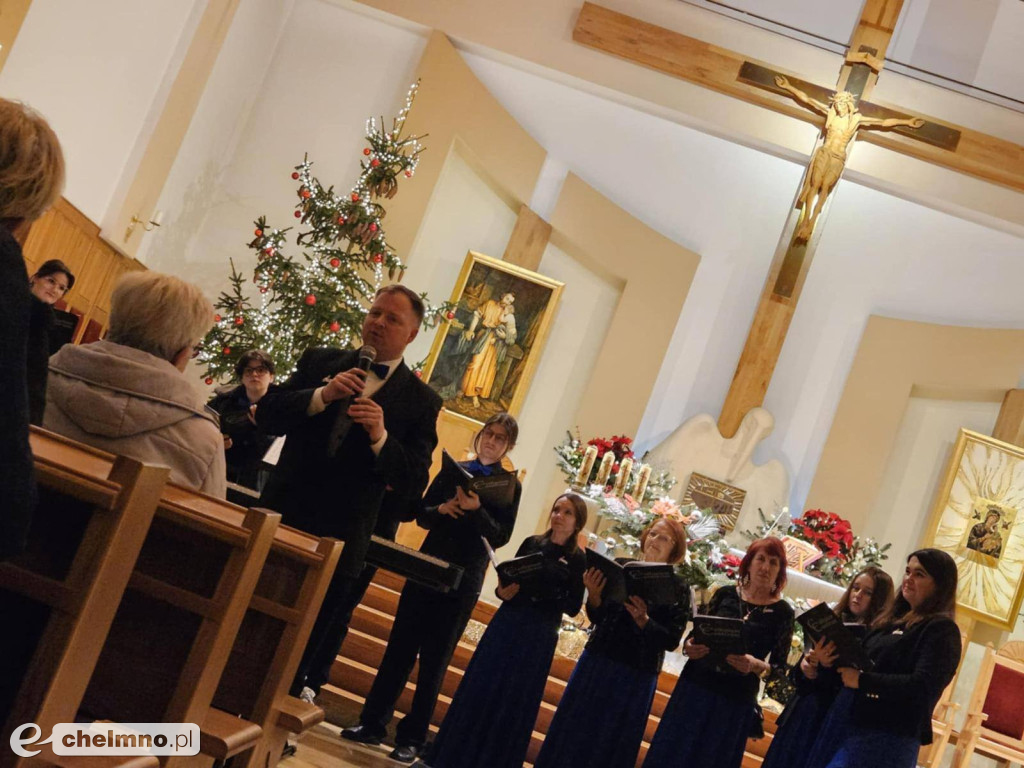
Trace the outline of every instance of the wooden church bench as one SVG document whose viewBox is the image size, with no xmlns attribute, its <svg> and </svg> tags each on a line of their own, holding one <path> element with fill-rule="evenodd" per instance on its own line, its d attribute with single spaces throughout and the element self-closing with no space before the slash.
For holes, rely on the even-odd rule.
<svg viewBox="0 0 1024 768">
<path fill-rule="evenodd" d="M 164 488 L 153 520 L 83 700 L 81 715 L 118 722 L 205 722 L 220 679 L 264 565 L 281 516 L 258 509 L 246 509 L 172 484 Z M 169 756 L 161 762 L 170 767 L 191 758 Z M 215 736 L 227 743 L 236 738 L 219 728 Z M 251 733 L 250 723 L 235 722 L 239 733 Z"/>
<path fill-rule="evenodd" d="M 73 722 L 147 533 L 169 470 L 108 454 L 34 427 L 30 437 L 40 501 L 33 517 L 26 552 L 0 565 L 0 613 L 19 628 L 15 633 L 8 625 L 4 657 L 0 662 L 0 743 L 7 745 L 14 727 L 34 721 L 47 736 L 57 722 Z M 6 748 L 0 751 L 0 766 L 21 765 L 27 761 Z"/>
<path fill-rule="evenodd" d="M 336 539 L 322 539 L 282 526 L 278 530 L 213 700 L 214 707 L 256 724 L 262 729 L 263 737 L 252 750 L 238 756 L 234 762 L 241 766 L 263 766 L 279 757 L 289 733 L 301 733 L 323 720 L 323 711 L 288 695 L 301 656 L 344 545 Z"/>
</svg>

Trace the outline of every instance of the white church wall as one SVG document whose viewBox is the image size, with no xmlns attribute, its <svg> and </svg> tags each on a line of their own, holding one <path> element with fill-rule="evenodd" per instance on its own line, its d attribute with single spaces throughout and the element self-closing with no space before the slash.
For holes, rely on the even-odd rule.
<svg viewBox="0 0 1024 768">
<path fill-rule="evenodd" d="M 135 257 L 152 269 L 178 274 L 203 284 L 210 296 L 214 296 L 224 275 L 222 270 L 212 272 L 207 276 L 194 270 L 194 265 L 208 260 L 202 250 L 193 252 L 206 218 L 225 195 L 225 178 L 255 104 L 258 100 L 279 39 L 287 27 L 288 17 L 295 4 L 294 0 L 251 0 L 239 5 L 181 146 L 178 156 L 154 209 L 164 213 L 162 227 L 144 236 Z M 238 232 L 237 243 L 244 243 L 245 231 Z"/>
<path fill-rule="evenodd" d="M 65 197 L 94 221 L 101 224 L 116 195 L 125 170 L 134 166 L 154 124 L 205 4 L 194 0 L 148 0 L 142 3 L 131 0 L 34 0 L 0 76 L 0 91 L 5 97 L 25 101 L 45 115 L 62 141 L 68 170 Z"/>
<path fill-rule="evenodd" d="M 148 235 L 152 240 L 150 256 L 165 266 L 182 259 L 174 270 L 201 285 L 211 297 L 227 287 L 230 257 L 242 273 L 250 278 L 255 258 L 245 244 L 252 238 L 253 220 L 264 213 L 272 227 L 293 227 L 296 185 L 289 175 L 307 152 L 322 183 L 346 191 L 358 177 L 366 118 L 372 115 L 392 115 L 400 109 L 425 43 L 416 33 L 343 11 L 317 0 L 296 0 L 273 47 L 273 30 L 262 29 L 254 33 L 269 64 L 256 60 L 250 66 L 266 68 L 237 139 L 231 134 L 239 128 L 225 123 L 230 119 L 219 98 L 203 99 L 185 141 L 198 155 L 179 154 L 172 176 L 173 186 L 181 191 L 176 202 L 170 185 L 160 204 L 168 207 L 171 223 L 181 216 L 182 231 L 175 233 L 180 249 L 160 244 L 161 233 Z M 252 88 L 252 79 L 244 78 L 247 52 L 235 49 L 233 37 L 228 43 L 229 64 L 213 74 L 223 74 L 219 87 L 227 88 L 232 78 L 244 88 Z M 213 130 L 219 144 L 234 153 L 219 160 L 212 147 L 204 145 L 204 126 Z M 242 23 L 260 25 L 259 13 L 249 12 Z M 264 25 L 276 11 L 272 3 L 263 9 Z M 243 107 L 247 106 L 240 93 L 228 97 Z"/>
<path fill-rule="evenodd" d="M 915 203 L 849 182 L 840 182 L 821 240 L 764 404 L 776 417 L 776 430 L 758 449 L 761 459 L 782 454 L 792 474 L 791 506 L 798 510 L 807 495 L 868 315 L 875 314 L 917 321 L 981 327 L 1016 328 L 1024 327 L 1024 316 L 1015 287 L 1024 279 L 1024 242 L 1020 238 L 953 217 Z"/>
</svg>

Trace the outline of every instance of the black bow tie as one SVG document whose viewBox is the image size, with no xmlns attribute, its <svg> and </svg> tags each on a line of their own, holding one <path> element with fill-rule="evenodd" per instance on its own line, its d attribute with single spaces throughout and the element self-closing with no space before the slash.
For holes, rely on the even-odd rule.
<svg viewBox="0 0 1024 768">
<path fill-rule="evenodd" d="M 390 368 L 387 364 L 379 363 L 372 363 L 370 366 L 370 371 L 376 376 L 383 381 L 388 375 Z"/>
</svg>

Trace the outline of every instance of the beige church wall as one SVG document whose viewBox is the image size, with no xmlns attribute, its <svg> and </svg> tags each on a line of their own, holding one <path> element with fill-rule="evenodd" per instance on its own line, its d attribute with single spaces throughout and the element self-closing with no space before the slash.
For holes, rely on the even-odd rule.
<svg viewBox="0 0 1024 768">
<path fill-rule="evenodd" d="M 553 77 L 672 119 L 788 158 L 806 157 L 814 146 L 814 127 L 585 47 L 572 41 L 572 30 L 583 0 L 525 0 L 514 5 L 488 0 L 332 0 L 341 7 L 367 6 L 448 33 L 468 51 L 486 47 L 491 58 L 516 59 L 515 65 L 529 70 L 548 69 Z M 834 82 L 842 62 L 839 56 L 684 3 L 655 0 L 602 0 L 602 6 L 774 65 L 827 87 Z M 864 181 L 883 189 L 896 189 L 901 195 L 942 208 L 956 207 L 964 216 L 1001 216 L 1005 226 L 1024 226 L 1024 207 L 1015 202 L 1020 194 L 996 185 L 978 182 L 969 198 L 960 190 L 962 175 L 936 168 L 926 173 L 905 173 L 901 167 L 878 163 L 856 151 L 850 161 L 850 170 L 864 175 Z M 887 71 L 879 82 L 874 98 L 881 103 L 897 104 L 1018 143 L 1023 143 L 1019 113 Z"/>
<path fill-rule="evenodd" d="M 66 198 L 96 223 L 102 223 L 125 182 L 123 175 L 136 164 L 158 118 L 206 4 L 203 0 L 154 0 L 141 3 L 130 0 L 97 0 L 83 3 L 60 0 L 33 0 L 0 75 L 0 89 L 5 97 L 26 101 L 46 116 L 62 141 L 67 161 Z"/>
<path fill-rule="evenodd" d="M 943 326 L 871 316 L 867 324 L 845 385 L 806 505 L 839 511 L 851 520 L 856 531 L 868 522 L 876 504 L 910 398 L 915 391 L 928 393 L 932 398 L 995 401 L 1007 390 L 1018 386 L 1024 366 L 1024 331 Z"/>
</svg>

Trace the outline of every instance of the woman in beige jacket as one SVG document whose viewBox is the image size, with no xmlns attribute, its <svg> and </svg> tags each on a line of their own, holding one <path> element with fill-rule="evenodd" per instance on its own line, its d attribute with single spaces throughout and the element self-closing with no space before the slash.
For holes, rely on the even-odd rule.
<svg viewBox="0 0 1024 768">
<path fill-rule="evenodd" d="M 147 271 L 126 274 L 113 291 L 108 339 L 81 346 L 65 346 L 51 358 L 44 427 L 71 438 L 109 452 L 171 467 L 170 481 L 222 498 L 226 491 L 224 448 L 217 415 L 205 405 L 205 399 L 183 374 L 193 348 L 213 324 L 213 308 L 197 287 L 168 275 Z"/>
</svg>

